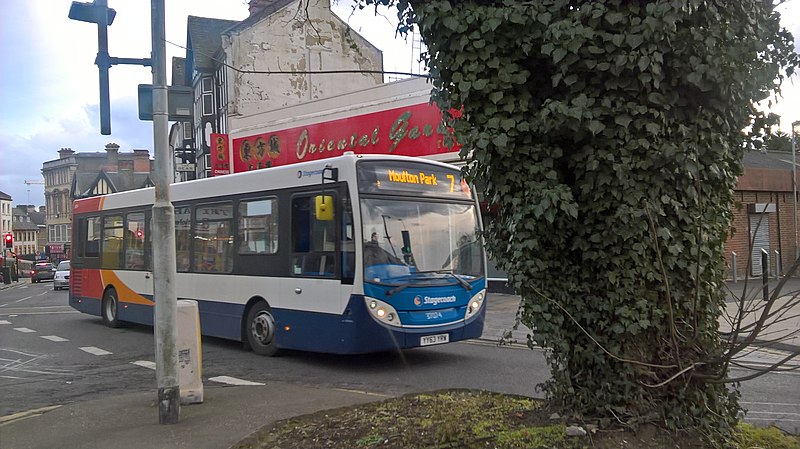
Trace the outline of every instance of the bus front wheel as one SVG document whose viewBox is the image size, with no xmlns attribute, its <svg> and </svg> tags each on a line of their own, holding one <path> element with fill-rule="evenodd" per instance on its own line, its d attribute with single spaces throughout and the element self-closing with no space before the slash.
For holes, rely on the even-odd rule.
<svg viewBox="0 0 800 449">
<path fill-rule="evenodd" d="M 270 308 L 265 302 L 259 302 L 249 310 L 246 321 L 246 337 L 249 347 L 257 354 L 265 356 L 272 356 L 276 354 L 277 350 L 275 339 L 275 320 Z"/>
<path fill-rule="evenodd" d="M 104 295 L 101 306 L 101 311 L 103 323 L 107 326 L 113 328 L 117 328 L 121 326 L 121 323 L 119 319 L 118 312 L 119 303 L 117 293 L 114 288 L 109 288 Z"/>
</svg>

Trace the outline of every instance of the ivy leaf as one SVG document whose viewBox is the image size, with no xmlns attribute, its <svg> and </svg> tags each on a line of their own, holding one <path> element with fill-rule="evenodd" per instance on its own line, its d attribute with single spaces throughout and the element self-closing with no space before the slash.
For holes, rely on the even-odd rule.
<svg viewBox="0 0 800 449">
<path fill-rule="evenodd" d="M 622 13 L 616 12 L 610 12 L 605 15 L 605 19 L 609 24 L 614 25 L 623 21 L 625 17 Z"/>
<path fill-rule="evenodd" d="M 625 115 L 619 115 L 615 117 L 615 123 L 625 128 L 627 128 L 630 123 L 632 120 L 631 116 Z"/>
<path fill-rule="evenodd" d="M 554 50 L 552 55 L 554 64 L 559 62 L 566 56 L 567 52 L 566 50 L 560 47 Z"/>
<path fill-rule="evenodd" d="M 644 39 L 642 35 L 638 34 L 628 34 L 625 39 L 627 44 L 631 49 L 635 49 L 639 47 L 644 41 Z"/>
<path fill-rule="evenodd" d="M 508 142 L 508 137 L 506 134 L 502 133 L 497 135 L 492 139 L 492 143 L 496 146 L 500 148 L 504 148 L 507 146 Z"/>
<path fill-rule="evenodd" d="M 592 134 L 594 135 L 598 134 L 604 130 L 605 128 L 605 124 L 604 126 L 602 122 L 595 120 L 591 120 L 587 127 Z"/>
</svg>

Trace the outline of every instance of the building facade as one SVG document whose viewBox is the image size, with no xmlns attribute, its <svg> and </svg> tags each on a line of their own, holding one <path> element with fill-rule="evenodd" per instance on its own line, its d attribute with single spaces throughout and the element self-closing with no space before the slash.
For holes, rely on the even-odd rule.
<svg viewBox="0 0 800 449">
<path fill-rule="evenodd" d="M 19 258 L 30 260 L 36 260 L 46 258 L 46 248 L 42 243 L 46 241 L 47 229 L 45 222 L 46 218 L 45 207 L 41 207 L 37 212 L 35 206 L 29 205 L 17 205 L 13 210 L 13 224 L 12 222 L 14 240 L 13 251 Z"/>
<path fill-rule="evenodd" d="M 194 102 L 192 129 L 188 130 L 185 123 L 175 131 L 182 140 L 176 147 L 195 149 L 196 178 L 212 176 L 211 137 L 213 133 L 227 134 L 238 118 L 321 98 L 362 89 L 382 83 L 383 53 L 354 31 L 330 9 L 330 0 L 250 0 L 250 16 L 241 22 L 189 16 L 187 26 L 187 51 L 184 63 L 173 61 L 173 68 L 179 65 L 185 75 L 183 85 L 193 88 Z M 348 70 L 352 72 L 335 74 L 314 74 L 309 72 Z"/>
<path fill-rule="evenodd" d="M 4 236 L 6 233 L 11 232 L 12 228 L 12 221 L 13 217 L 12 210 L 12 197 L 5 193 L 0 191 L 0 236 Z"/>
<path fill-rule="evenodd" d="M 741 279 L 746 277 L 761 276 L 763 272 L 773 277 L 778 273 L 786 273 L 798 256 L 798 204 L 793 194 L 795 189 L 792 182 L 793 164 L 791 153 L 775 152 L 747 152 L 744 156 L 744 174 L 738 178 L 734 194 L 735 203 L 732 207 L 733 220 L 728 239 L 725 244 L 725 261 L 729 278 Z M 767 256 L 762 258 L 764 251 Z"/>
<path fill-rule="evenodd" d="M 71 208 L 72 196 L 71 189 L 73 180 L 78 167 L 78 159 L 71 148 L 63 148 L 58 151 L 59 159 L 43 163 L 42 175 L 45 181 L 45 208 L 47 212 L 46 221 L 47 233 L 46 246 L 47 252 L 61 258 L 67 254 L 67 246 L 71 239 Z"/>
<path fill-rule="evenodd" d="M 67 147 L 58 151 L 59 159 L 44 162 L 42 172 L 45 182 L 45 193 L 47 216 L 47 250 L 51 258 L 60 260 L 69 258 L 72 227 L 71 206 L 74 199 L 82 198 L 153 186 L 152 178 L 153 162 L 150 158 L 149 151 L 145 149 L 135 149 L 129 153 L 119 153 L 120 146 L 111 142 L 105 146 L 105 152 L 92 152 L 78 153 Z"/>
</svg>

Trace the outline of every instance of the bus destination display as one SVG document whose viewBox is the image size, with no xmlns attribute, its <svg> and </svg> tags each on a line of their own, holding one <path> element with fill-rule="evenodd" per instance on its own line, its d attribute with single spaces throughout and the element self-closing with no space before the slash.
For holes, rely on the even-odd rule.
<svg viewBox="0 0 800 449">
<path fill-rule="evenodd" d="M 463 180 L 459 171 L 449 170 L 443 167 L 411 163 L 365 161 L 358 163 L 358 174 L 359 190 L 364 193 L 413 193 L 424 196 L 470 198 L 471 193 L 467 183 Z"/>
</svg>

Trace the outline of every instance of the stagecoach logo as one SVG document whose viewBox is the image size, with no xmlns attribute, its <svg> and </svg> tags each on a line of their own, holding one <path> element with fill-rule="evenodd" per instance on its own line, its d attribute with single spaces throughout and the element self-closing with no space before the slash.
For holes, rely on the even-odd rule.
<svg viewBox="0 0 800 449">
<path fill-rule="evenodd" d="M 308 177 L 316 175 L 321 175 L 323 172 L 323 170 L 320 170 L 306 171 L 301 170 L 297 172 L 297 178 L 299 179 L 304 177 Z"/>
<path fill-rule="evenodd" d="M 452 296 L 442 297 L 431 297 L 427 296 L 423 297 L 417 296 L 414 299 L 414 304 L 418 306 L 427 305 L 434 305 L 434 306 L 445 303 L 452 303 L 457 301 L 456 296 Z"/>
</svg>

